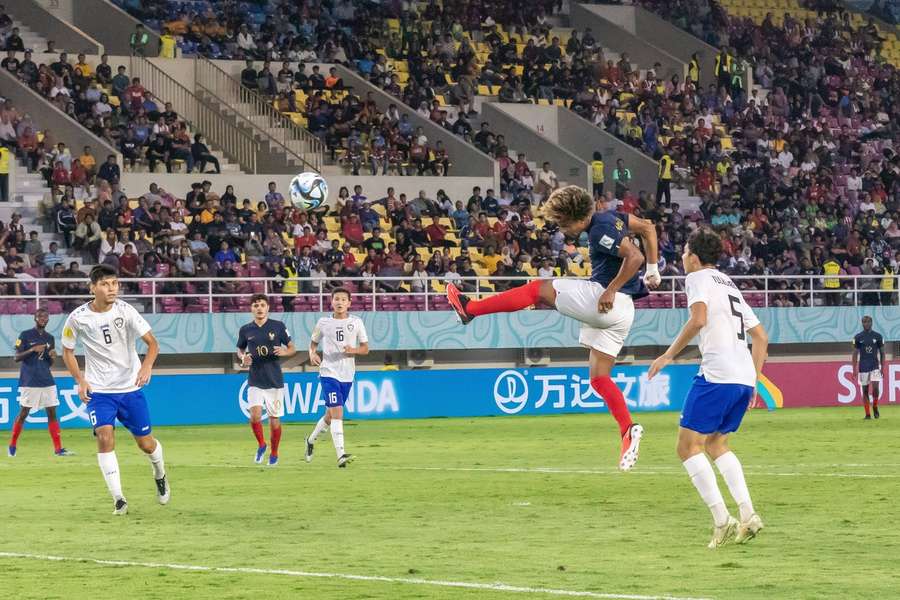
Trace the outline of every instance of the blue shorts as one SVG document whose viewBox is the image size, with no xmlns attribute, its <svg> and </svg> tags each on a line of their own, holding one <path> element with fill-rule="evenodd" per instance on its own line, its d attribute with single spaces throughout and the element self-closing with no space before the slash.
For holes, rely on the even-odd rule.
<svg viewBox="0 0 900 600">
<path fill-rule="evenodd" d="M 325 399 L 325 403 L 327 408 L 339 407 L 343 407 L 349 395 L 350 390 L 352 386 L 352 382 L 341 382 L 333 378 L 327 377 L 320 377 L 322 394 Z"/>
<path fill-rule="evenodd" d="M 726 433 L 737 431 L 755 391 L 753 387 L 739 384 L 708 383 L 702 375 L 697 375 L 685 401 L 680 420 L 681 427 L 703 434 Z"/>
<path fill-rule="evenodd" d="M 109 425 L 114 425 L 117 418 L 134 436 L 142 436 L 149 435 L 152 431 L 149 412 L 145 397 L 141 389 L 132 392 L 120 393 L 108 393 L 92 392 L 90 401 L 86 407 L 93 428 Z"/>
</svg>

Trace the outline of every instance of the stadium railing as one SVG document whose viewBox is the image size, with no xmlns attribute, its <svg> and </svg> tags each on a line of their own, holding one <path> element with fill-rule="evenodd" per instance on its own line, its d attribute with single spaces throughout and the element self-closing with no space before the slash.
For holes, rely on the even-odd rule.
<svg viewBox="0 0 900 600">
<path fill-rule="evenodd" d="M 429 277 L 425 288 L 420 291 L 406 290 L 414 279 L 409 276 L 396 277 L 284 278 L 185 278 L 163 277 L 137 279 L 121 278 L 121 299 L 140 304 L 147 313 L 191 313 L 240 312 L 249 309 L 249 297 L 255 293 L 267 294 L 275 311 L 313 312 L 330 310 L 330 290 L 341 285 L 353 292 L 353 309 L 367 311 L 415 311 L 450 310 L 444 292 L 448 279 L 444 276 Z M 746 301 L 753 307 L 808 306 L 864 306 L 897 304 L 897 276 L 787 276 L 769 275 L 765 276 L 733 276 Z M 49 278 L 0 279 L 0 314 L 30 314 L 40 305 L 54 314 L 65 312 L 90 299 L 87 279 Z M 684 277 L 663 277 L 662 288 L 635 302 L 635 307 L 661 309 L 686 308 L 687 300 L 684 290 Z M 479 276 L 452 278 L 468 296 L 478 298 L 495 293 L 495 287 L 512 284 L 517 285 L 539 278 L 531 276 Z M 49 285 L 66 285 L 70 293 L 62 294 L 50 293 Z M 284 290 L 285 284 L 291 289 L 296 284 L 296 292 Z M 829 287 L 835 280 L 841 287 Z M 882 285 L 890 281 L 890 290 Z"/>
</svg>

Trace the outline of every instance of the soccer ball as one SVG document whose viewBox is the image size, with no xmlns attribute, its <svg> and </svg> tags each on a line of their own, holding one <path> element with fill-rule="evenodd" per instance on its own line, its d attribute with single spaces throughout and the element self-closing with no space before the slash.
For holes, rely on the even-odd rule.
<svg viewBox="0 0 900 600">
<path fill-rule="evenodd" d="M 328 193 L 328 187 L 326 182 L 320 174 L 312 172 L 303 172 L 292 179 L 290 186 L 290 198 L 293 205 L 298 208 L 305 211 L 315 209 L 321 205 L 326 201 Z"/>
</svg>

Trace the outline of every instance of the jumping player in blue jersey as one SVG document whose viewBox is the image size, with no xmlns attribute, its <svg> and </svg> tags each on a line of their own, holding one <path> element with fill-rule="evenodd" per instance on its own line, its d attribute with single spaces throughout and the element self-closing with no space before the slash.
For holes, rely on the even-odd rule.
<svg viewBox="0 0 900 600">
<path fill-rule="evenodd" d="M 249 366 L 247 396 L 250 413 L 250 423 L 258 445 L 255 455 L 255 462 L 261 465 L 267 447 L 261 422 L 264 405 L 269 419 L 271 448 L 268 462 L 269 466 L 276 466 L 282 430 L 280 419 L 285 415 L 284 396 L 284 383 L 280 359 L 293 356 L 297 352 L 284 322 L 269 319 L 269 301 L 265 294 L 256 294 L 251 297 L 251 310 L 254 320 L 240 328 L 237 345 L 237 354 L 242 366 Z"/>
<path fill-rule="evenodd" d="M 883 338 L 881 334 L 872 329 L 873 323 L 872 318 L 867 315 L 861 319 L 863 330 L 854 336 L 852 360 L 854 372 L 857 376 L 862 393 L 866 420 L 871 419 L 870 411 L 869 390 L 871 385 L 871 395 L 872 411 L 876 420 L 880 418 L 878 403 L 880 395 L 879 383 L 886 379 L 882 372 L 885 367 L 885 358 Z"/>
<path fill-rule="evenodd" d="M 592 273 L 589 281 L 570 279 L 534 280 L 525 285 L 479 300 L 469 300 L 452 283 L 447 286 L 448 300 L 464 324 L 481 315 L 522 310 L 540 302 L 553 306 L 561 313 L 582 322 L 579 342 L 590 349 L 590 376 L 592 388 L 603 399 L 619 426 L 622 442 L 619 464 L 620 470 L 631 470 L 637 461 L 643 428 L 632 420 L 623 395 L 611 378 L 611 370 L 628 334 L 634 318 L 633 300 L 644 297 L 660 283 L 656 229 L 652 222 L 613 210 L 596 211 L 597 205 L 589 192 L 576 186 L 566 186 L 553 192 L 542 209 L 546 221 L 557 224 L 567 236 L 577 237 L 584 231 L 588 232 Z M 631 234 L 641 238 L 646 256 L 646 273 L 642 276 L 638 273 L 645 261 L 640 249 L 631 241 Z"/>
<path fill-rule="evenodd" d="M 35 327 L 21 333 L 15 343 L 15 361 L 21 363 L 19 382 L 19 395 L 20 411 L 14 420 L 12 434 L 8 448 L 8 456 L 16 457 L 18 440 L 30 411 L 45 409 L 47 416 L 48 428 L 54 447 L 54 451 L 57 456 L 70 456 L 74 454 L 62 447 L 60 429 L 55 409 L 59 404 L 55 382 L 50 370 L 56 356 L 54 336 L 45 330 L 49 319 L 48 311 L 42 308 L 36 311 L 34 315 Z"/>
<path fill-rule="evenodd" d="M 71 313 L 65 323 L 62 336 L 63 359 L 78 388 L 79 397 L 86 406 L 97 442 L 99 465 L 114 503 L 114 515 L 127 514 L 127 502 L 123 494 L 119 467 L 115 449 L 114 425 L 117 420 L 132 434 L 138 446 L 150 459 L 156 485 L 158 502 L 164 505 L 170 501 L 170 492 L 164 464 L 162 444 L 153 436 L 147 403 L 141 388 L 150 382 L 153 365 L 159 353 L 159 346 L 148 323 L 132 305 L 118 299 L 119 281 L 115 269 L 102 263 L 90 271 L 90 290 L 95 298 Z M 79 339 L 84 346 L 85 367 L 84 374 L 79 367 L 74 351 Z M 146 357 L 141 362 L 136 349 L 137 338 L 147 345 Z"/>
</svg>

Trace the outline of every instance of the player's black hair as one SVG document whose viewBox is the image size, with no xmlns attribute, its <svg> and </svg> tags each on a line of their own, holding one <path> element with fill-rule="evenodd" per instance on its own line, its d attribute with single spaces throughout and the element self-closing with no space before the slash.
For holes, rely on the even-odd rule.
<svg viewBox="0 0 900 600">
<path fill-rule="evenodd" d="M 338 288 L 333 289 L 331 293 L 331 297 L 334 298 L 335 295 L 340 294 L 342 293 L 347 295 L 348 299 L 348 300 L 352 298 L 351 292 L 346 288 L 342 287 L 338 287 Z"/>
<path fill-rule="evenodd" d="M 95 284 L 104 279 L 112 277 L 118 277 L 118 273 L 116 269 L 110 265 L 106 264 L 98 264 L 92 268 L 89 275 L 91 284 Z"/>
<path fill-rule="evenodd" d="M 251 295 L 250 302 L 251 305 L 258 301 L 263 301 L 269 304 L 269 300 L 266 294 L 260 293 Z"/>
<path fill-rule="evenodd" d="M 562 228 L 566 228 L 587 218 L 592 215 L 595 209 L 595 204 L 593 196 L 585 190 L 577 186 L 569 185 L 558 189 L 552 192 L 543 207 L 543 216 L 549 221 L 558 225 Z"/>
<path fill-rule="evenodd" d="M 722 243 L 720 237 L 713 231 L 705 227 L 701 227 L 691 235 L 688 241 L 690 252 L 699 258 L 701 263 L 705 265 L 712 265 L 716 264 L 722 252 Z"/>
</svg>

